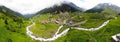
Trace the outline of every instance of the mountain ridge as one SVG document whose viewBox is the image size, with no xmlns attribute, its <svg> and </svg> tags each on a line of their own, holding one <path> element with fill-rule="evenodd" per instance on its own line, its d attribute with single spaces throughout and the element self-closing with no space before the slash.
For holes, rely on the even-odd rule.
<svg viewBox="0 0 120 42">
<path fill-rule="evenodd" d="M 0 12 L 4 13 L 6 15 L 12 15 L 20 17 L 23 17 L 23 15 L 10 9 L 4 6 L 0 6 Z"/>
<path fill-rule="evenodd" d="M 86 11 L 87 12 L 101 12 L 106 9 L 112 10 L 113 11 L 117 13 L 120 13 L 120 7 L 117 6 L 113 4 L 107 3 L 101 3 L 96 6 Z"/>
<path fill-rule="evenodd" d="M 107 8 L 115 12 L 120 13 L 120 7 L 117 6 L 113 4 L 107 3 L 101 3 L 94 7 L 88 10 L 82 9 L 84 8 L 79 7 L 73 3 L 63 3 L 59 6 L 57 5 L 51 6 L 53 7 L 48 7 L 44 9 L 37 12 L 38 13 L 32 14 L 22 15 L 22 14 L 14 11 L 4 6 L 0 6 L 0 11 L 6 12 L 5 11 L 5 10 L 9 12 L 11 12 L 15 14 L 16 15 L 21 16 L 27 18 L 29 18 L 38 14 L 47 13 L 53 13 L 66 12 L 64 11 L 71 12 L 75 11 L 84 12 L 100 12 L 104 10 L 104 8 Z"/>
<path fill-rule="evenodd" d="M 54 13 L 67 12 L 74 12 L 78 11 L 79 12 L 83 12 L 84 10 L 84 9 L 79 7 L 72 3 L 63 3 L 60 5 L 55 5 L 51 7 L 46 8 L 42 10 L 41 10 L 38 12 L 34 14 L 30 14 L 29 16 L 25 15 L 28 17 L 29 17 L 33 16 L 37 14 L 48 13 Z"/>
</svg>

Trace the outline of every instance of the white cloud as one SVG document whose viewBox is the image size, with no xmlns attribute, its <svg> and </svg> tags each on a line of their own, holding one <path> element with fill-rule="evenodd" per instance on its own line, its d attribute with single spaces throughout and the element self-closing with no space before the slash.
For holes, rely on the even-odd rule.
<svg viewBox="0 0 120 42">
<path fill-rule="evenodd" d="M 64 0 L 58 0 L 60 1 L 54 0 L 48 0 L 50 1 L 46 0 L 0 0 L 0 4 L 1 4 L 15 11 L 22 13 L 24 15 L 25 14 L 29 14 L 38 12 L 38 11 L 43 9 L 47 7 L 53 6 L 55 4 L 59 4 Z"/>
<path fill-rule="evenodd" d="M 3 5 L 15 11 L 22 13 L 23 15 L 28 14 L 32 14 L 37 12 L 47 7 L 50 7 L 54 5 L 54 4 L 58 4 L 59 6 L 62 2 L 66 1 L 67 2 L 72 2 L 78 6 L 83 8 L 88 9 L 92 8 L 98 4 L 101 3 L 109 3 L 114 4 L 118 6 L 120 6 L 120 0 L 81 0 L 83 1 L 79 0 L 0 0 L 0 5 Z"/>
</svg>

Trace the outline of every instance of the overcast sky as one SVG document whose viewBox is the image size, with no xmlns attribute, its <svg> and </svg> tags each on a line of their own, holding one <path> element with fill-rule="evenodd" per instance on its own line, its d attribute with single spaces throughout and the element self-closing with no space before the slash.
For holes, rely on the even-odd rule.
<svg viewBox="0 0 120 42">
<path fill-rule="evenodd" d="M 86 9 L 86 10 L 89 9 L 93 8 L 95 6 L 100 3 L 107 3 L 114 4 L 120 7 L 120 0 L 0 0 L 0 5 L 6 6 L 7 7 L 22 14 L 24 15 L 27 14 L 32 14 L 37 12 L 45 8 L 50 7 L 56 4 L 59 5 L 64 2 L 69 2 L 67 3 L 71 2 L 75 4 L 79 7 Z"/>
</svg>

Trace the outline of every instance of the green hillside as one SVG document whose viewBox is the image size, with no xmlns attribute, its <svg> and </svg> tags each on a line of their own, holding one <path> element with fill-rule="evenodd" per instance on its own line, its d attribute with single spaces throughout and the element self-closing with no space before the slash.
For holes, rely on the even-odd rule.
<svg viewBox="0 0 120 42">
<path fill-rule="evenodd" d="M 28 19 L 23 17 L 20 15 L 15 15 L 18 13 L 15 13 L 7 9 L 3 10 L 0 10 L 0 42 L 40 42 L 39 40 L 35 40 L 29 37 L 26 33 L 26 27 L 30 25 L 31 25 L 32 21 L 33 22 L 36 24 L 34 25 L 30 28 L 31 29 L 29 30 L 33 32 L 33 35 L 37 36 L 35 37 L 49 38 L 53 37 L 53 36 L 56 32 L 58 30 L 59 26 L 63 25 L 63 26 L 58 33 L 59 34 L 65 30 L 65 29 L 69 28 L 71 28 L 70 29 L 66 35 L 59 38 L 53 41 L 50 42 L 114 42 L 111 37 L 111 36 L 116 34 L 119 33 L 120 33 L 120 21 L 119 23 L 120 19 L 120 18 L 119 14 L 116 13 L 108 9 L 106 9 L 100 13 L 96 12 L 95 13 L 77 12 L 68 12 L 52 13 L 48 13 L 38 14 Z M 95 31 L 85 31 L 73 29 L 71 29 L 72 26 L 72 28 L 77 27 L 81 27 L 87 29 L 91 28 L 95 28 L 99 26 L 104 22 L 108 20 L 110 20 L 110 24 L 109 22 L 106 26 L 99 30 Z"/>
<path fill-rule="evenodd" d="M 119 29 L 120 31 L 120 24 L 119 20 L 120 22 L 120 17 L 116 18 L 118 19 L 114 19 L 109 22 L 111 23 L 108 23 L 108 25 L 97 31 L 93 31 L 91 32 L 87 31 L 83 31 L 71 29 L 67 34 L 68 35 L 62 36 L 64 37 L 59 38 L 53 42 L 114 42 L 112 38 L 110 37 L 118 33 L 120 33 Z"/>
<path fill-rule="evenodd" d="M 7 14 L 0 12 L 0 42 L 33 42 L 33 40 L 31 38 L 26 35 L 26 26 L 29 25 L 28 20 L 14 15 L 8 14 L 10 13 Z"/>
</svg>

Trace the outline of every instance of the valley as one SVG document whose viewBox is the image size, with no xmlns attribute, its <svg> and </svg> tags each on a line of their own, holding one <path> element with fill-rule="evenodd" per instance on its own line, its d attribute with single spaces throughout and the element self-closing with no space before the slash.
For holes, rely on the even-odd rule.
<svg viewBox="0 0 120 42">
<path fill-rule="evenodd" d="M 36 36 L 37 33 L 35 33 L 36 30 L 38 30 L 38 28 L 44 28 L 41 25 L 40 27 L 37 27 L 38 26 L 34 27 L 34 25 L 37 25 L 35 24 L 33 25 L 33 27 L 31 26 L 29 31 L 31 31 L 32 33 L 28 33 L 29 36 L 32 37 L 33 39 L 35 39 L 35 40 L 40 40 L 40 41 L 54 41 L 55 40 L 56 41 L 56 39 L 58 40 L 59 38 L 66 36 L 69 33 L 70 30 L 79 30 L 79 31 L 90 31 L 90 32 L 94 32 L 94 31 L 101 30 L 101 28 L 104 28 L 104 26 L 106 26 L 107 24 L 109 24 L 110 20 L 112 19 L 113 20 L 115 19 L 114 15 L 112 15 L 112 14 L 110 15 L 111 14 L 107 15 L 107 17 L 103 13 L 79 13 L 80 12 L 68 13 L 68 12 L 64 12 L 65 13 L 55 14 L 54 15 L 49 13 L 48 14 L 41 14 L 35 17 L 35 18 L 33 18 L 34 22 L 37 22 L 37 24 L 45 23 L 45 24 L 49 24 L 50 22 L 55 22 L 55 24 L 54 23 L 52 23 L 53 25 L 55 27 L 56 24 L 58 24 L 58 27 L 56 27 L 56 29 L 53 30 L 53 31 L 56 31 L 54 33 L 49 35 L 49 33 L 48 32 L 50 32 L 51 33 L 51 31 L 50 31 L 51 29 L 48 29 L 47 30 L 45 29 L 45 31 L 43 31 L 43 29 L 39 29 L 39 31 L 36 32 L 41 32 L 37 34 L 43 34 L 43 35 L 40 36 Z M 47 36 L 53 35 L 51 37 L 47 37 Z M 45 28 L 50 28 L 51 26 L 50 27 L 49 26 Z M 90 25 L 86 24 L 88 22 Z M 31 29 L 34 29 L 34 31 L 31 30 Z M 91 22 L 88 21 L 93 20 Z M 44 22 L 40 22 L 40 21 L 44 21 Z M 87 26 L 90 26 L 90 27 L 87 27 Z M 36 30 L 34 28 L 37 28 Z M 45 18 L 46 16 L 47 18 Z M 86 25 L 85 27 L 84 25 Z M 92 27 L 91 25 L 93 25 Z M 46 33 L 48 33 L 48 34 L 46 34 Z M 62 42 L 64 42 L 64 40 Z M 54 20 L 54 21 L 51 21 Z M 47 32 L 44 32 L 47 31 Z M 65 34 L 62 33 L 65 33 Z M 73 14 L 75 14 L 73 15 Z M 61 16 L 62 15 L 62 17 Z M 52 16 L 50 17 L 50 16 Z M 39 19 L 38 18 L 39 17 Z M 95 18 L 95 17 L 97 17 Z M 60 20 L 58 21 L 58 20 Z M 46 22 L 47 21 L 47 23 Z M 48 21 L 50 21 L 48 22 Z M 61 22 L 61 21 L 63 21 Z M 99 25 L 97 26 L 97 25 Z M 82 28 L 82 27 L 84 27 Z M 65 35 L 65 34 L 67 34 Z M 48 35 L 46 36 L 46 35 Z M 91 14 L 92 14 L 92 15 Z M 112 16 L 111 15 L 112 15 Z M 100 17 L 101 16 L 101 17 Z M 44 17 L 44 18 L 43 17 Z M 57 22 L 56 21 L 57 21 Z M 62 26 L 62 27 L 61 26 Z M 61 27 L 61 28 L 60 27 Z M 53 29 L 53 28 L 52 28 Z M 57 30 L 58 29 L 58 30 Z M 45 33 L 45 34 L 44 34 Z M 71 35 L 72 36 L 72 35 Z M 45 36 L 45 37 L 44 37 Z M 67 39 L 66 40 L 67 40 Z"/>
<path fill-rule="evenodd" d="M 105 32 L 106 33 L 105 31 L 102 30 L 107 30 L 108 31 L 109 29 L 112 29 L 111 27 L 108 26 L 111 25 L 110 23 L 113 21 L 113 23 L 118 24 L 114 22 L 116 22 L 119 21 L 119 15 L 117 19 L 114 19 L 114 16 L 113 15 L 112 16 L 111 15 L 107 15 L 107 17 L 104 16 L 103 14 L 99 14 L 99 16 L 101 16 L 101 17 L 99 17 L 96 14 L 98 14 L 98 13 L 79 13 L 79 12 L 73 12 L 73 13 L 64 12 L 65 13 L 55 14 L 54 15 L 50 13 L 47 13 L 47 14 L 41 14 L 34 17 L 29 20 L 26 20 L 26 24 L 30 25 L 30 26 L 27 27 L 27 25 L 25 27 L 21 28 L 22 30 L 26 32 L 23 32 L 25 34 L 27 33 L 26 37 L 28 37 L 28 39 L 25 40 L 25 41 L 27 40 L 31 42 L 36 42 L 36 41 L 53 41 L 53 42 L 58 42 L 59 41 L 59 42 L 70 42 L 72 39 L 74 39 L 73 41 L 78 39 L 70 38 L 68 36 L 76 36 L 75 38 L 77 38 L 80 39 L 80 41 L 77 41 L 78 42 L 89 40 L 89 42 L 95 42 L 100 40 L 96 40 L 97 38 L 96 38 L 97 35 L 95 37 L 93 37 L 96 34 L 96 32 L 99 32 L 100 31 L 101 34 L 99 34 L 98 36 L 100 35 L 100 36 L 103 36 L 101 35 L 103 33 Z M 116 34 L 114 34 L 119 32 L 119 29 L 115 29 L 113 28 L 112 32 L 114 30 L 118 30 L 118 31 L 115 32 L 115 33 L 109 34 L 109 38 L 107 37 L 106 38 L 109 40 L 112 37 L 110 35 Z M 86 39 L 86 40 L 82 40 L 83 38 L 82 38 L 83 36 L 84 35 L 86 38 L 89 38 L 93 40 Z M 16 42 L 16 41 L 14 41 L 14 39 L 13 38 L 10 38 L 10 39 L 12 42 Z M 95 31 L 94 31 L 95 29 L 97 29 L 97 26 L 98 28 L 102 28 Z M 91 29 L 90 32 L 86 30 Z M 13 34 L 14 32 L 19 33 L 19 32 L 13 31 Z M 1 13 L 1 16 L 2 16 L 2 13 Z M 110 20 L 110 23 L 108 22 Z M 107 23 L 104 23 L 106 21 Z M 1 22 L 1 23 L 4 23 L 4 22 Z M 103 25 L 103 24 L 106 24 L 106 25 Z M 109 28 L 108 30 L 106 28 Z M 72 33 L 75 33 L 75 34 L 72 34 Z M 23 40 L 21 42 L 24 42 Z M 106 40 L 103 40 L 103 41 L 106 41 Z M 97 17 L 96 19 L 95 17 Z M 91 22 L 90 20 L 92 20 Z M 91 25 L 93 25 L 92 27 Z M 2 28 L 4 27 L 2 26 Z M 108 27 L 106 27 L 107 25 Z M 76 28 L 77 26 L 78 28 Z M 94 28 L 94 30 L 92 30 Z M 2 40 L 4 42 L 4 40 Z M 3 30 L 3 29 L 0 29 Z M 16 38 L 16 37 L 13 37 Z M 102 38 L 105 39 L 105 38 Z M 110 16 L 108 17 L 108 16 Z M 88 23 L 90 23 L 88 24 Z M 31 25 L 31 24 L 33 24 Z M 89 25 L 89 24 L 91 24 Z M 119 27 L 119 25 L 118 26 Z M 28 29 L 29 28 L 29 30 Z M 111 30 L 109 32 L 110 32 Z M 21 36 L 23 36 L 21 35 Z M 79 36 L 77 37 L 77 36 Z M 32 40 L 32 39 L 34 39 Z M 17 41 L 19 41 L 17 40 Z M 92 15 L 91 15 L 92 14 Z M 111 16 L 111 17 L 110 17 Z M 43 17 L 44 17 L 44 18 Z M 94 17 L 94 18 L 93 18 Z M 113 18 L 112 18 L 113 17 Z M 1 20 L 2 21 L 2 20 Z M 24 20 L 25 21 L 25 20 Z M 89 21 L 90 21 L 90 22 Z M 23 23 L 22 23 L 23 24 Z M 28 24 L 29 23 L 29 24 Z M 102 25 L 101 24 L 102 24 Z M 104 27 L 103 26 L 104 26 Z M 13 27 L 14 28 L 14 27 Z M 27 27 L 27 28 L 26 27 Z M 81 28 L 81 29 L 80 29 Z M 105 29 L 104 28 L 105 28 Z M 16 30 L 16 29 L 15 29 Z M 17 30 L 18 31 L 18 30 Z M 20 30 L 21 31 L 21 30 Z M 12 31 L 11 31 L 12 32 Z M 6 34 L 5 34 L 6 35 Z M 11 36 L 12 36 L 12 35 Z M 17 36 L 17 35 L 16 36 Z M 69 39 L 68 38 L 69 38 Z M 19 39 L 20 40 L 20 39 Z M 29 39 L 29 40 L 28 39 Z M 31 41 L 30 40 L 31 40 Z M 75 42 L 76 42 L 76 41 Z"/>
<path fill-rule="evenodd" d="M 41 10 L 36 13 L 30 14 L 26 14 L 24 15 L 18 12 L 12 10 L 4 6 L 0 6 L 0 42 L 117 42 L 113 40 L 112 36 L 116 34 L 120 33 L 120 7 L 119 7 L 115 5 L 111 5 L 107 3 L 99 4 L 96 6 L 88 10 L 84 10 L 83 8 L 79 7 L 73 3 L 62 3 L 60 6 L 56 5 L 55 5 L 52 7 L 48 7 Z"/>
</svg>

